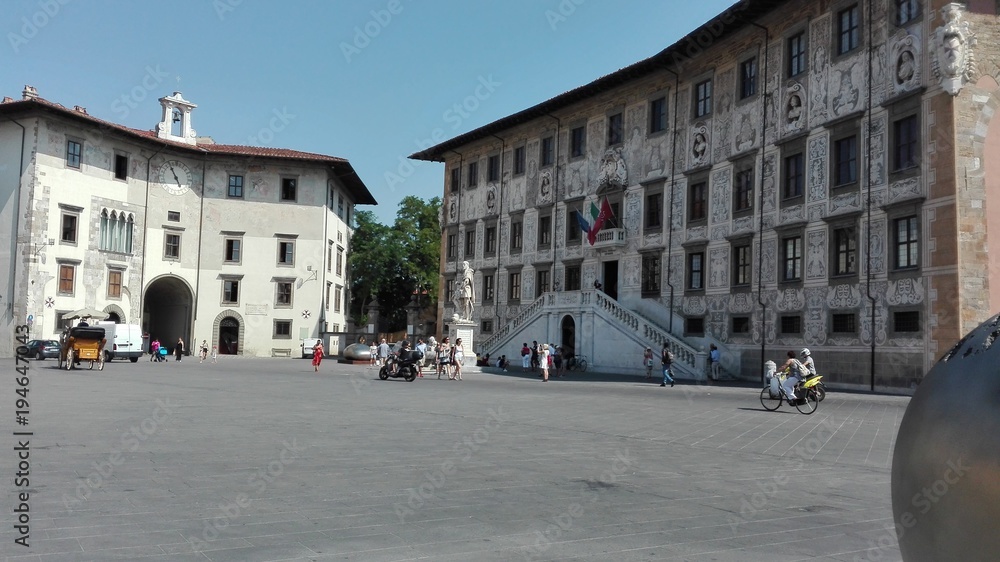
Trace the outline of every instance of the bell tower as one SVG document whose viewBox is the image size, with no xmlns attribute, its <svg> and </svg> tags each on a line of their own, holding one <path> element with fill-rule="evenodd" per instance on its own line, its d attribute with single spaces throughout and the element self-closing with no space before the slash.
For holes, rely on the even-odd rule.
<svg viewBox="0 0 1000 562">
<path fill-rule="evenodd" d="M 197 144 L 196 132 L 191 126 L 191 114 L 196 105 L 184 99 L 181 92 L 175 92 L 171 95 L 159 99 L 162 109 L 162 116 L 161 121 L 156 128 L 157 137 L 193 145 Z M 175 127 L 173 123 L 179 123 L 179 127 Z"/>
</svg>

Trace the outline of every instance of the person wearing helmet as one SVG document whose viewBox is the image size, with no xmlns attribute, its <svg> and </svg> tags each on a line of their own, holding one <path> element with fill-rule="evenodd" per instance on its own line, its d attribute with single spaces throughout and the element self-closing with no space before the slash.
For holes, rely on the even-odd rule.
<svg viewBox="0 0 1000 562">
<path fill-rule="evenodd" d="M 800 353 L 800 360 L 802 364 L 808 371 L 810 376 L 815 376 L 817 372 L 814 361 L 808 348 L 803 348 Z"/>
</svg>

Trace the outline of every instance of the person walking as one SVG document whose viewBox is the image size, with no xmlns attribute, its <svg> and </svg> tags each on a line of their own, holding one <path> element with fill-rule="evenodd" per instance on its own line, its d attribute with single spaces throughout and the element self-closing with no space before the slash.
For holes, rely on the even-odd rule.
<svg viewBox="0 0 1000 562">
<path fill-rule="evenodd" d="M 437 372 L 438 378 L 440 381 L 442 374 L 447 375 L 449 380 L 453 379 L 451 373 L 449 366 L 450 362 L 450 356 L 449 337 L 445 336 L 437 347 L 436 353 L 437 361 Z"/>
<path fill-rule="evenodd" d="M 213 344 L 211 353 L 212 361 L 213 364 L 217 363 L 218 351 L 218 346 Z"/>
<path fill-rule="evenodd" d="M 531 367 L 533 371 L 537 371 L 539 364 L 539 356 L 541 349 L 537 341 L 533 340 L 531 350 Z"/>
<path fill-rule="evenodd" d="M 385 338 L 382 338 L 379 345 L 377 349 L 378 359 L 378 366 L 381 367 L 385 366 L 388 358 L 390 349 L 387 343 Z"/>
<path fill-rule="evenodd" d="M 531 356 L 531 350 L 528 346 L 526 342 L 524 342 L 521 349 L 522 367 L 523 371 L 527 372 L 530 368 Z"/>
<path fill-rule="evenodd" d="M 159 349 L 160 345 L 158 340 L 153 340 L 150 344 L 150 362 L 159 362 Z"/>
<path fill-rule="evenodd" d="M 418 342 L 416 346 L 416 350 L 420 352 L 421 359 L 416 362 L 418 373 L 418 377 L 423 378 L 422 369 L 423 365 L 427 352 L 427 344 L 422 338 L 418 338 Z"/>
<path fill-rule="evenodd" d="M 174 350 L 175 357 L 175 361 L 180 362 L 184 351 L 184 343 L 182 338 L 178 338 L 178 340 Z"/>
<path fill-rule="evenodd" d="M 199 363 L 203 363 L 207 359 L 208 353 L 207 340 L 203 340 L 200 347 L 200 354 L 199 352 L 200 358 Z"/>
<path fill-rule="evenodd" d="M 663 381 L 659 386 L 664 387 L 669 383 L 672 388 L 674 385 L 674 380 L 671 375 L 671 367 L 674 356 L 670 350 L 668 342 L 664 342 L 661 354 L 661 361 L 663 372 Z"/>
<path fill-rule="evenodd" d="M 464 357 L 464 349 L 461 338 L 457 338 L 454 346 L 452 347 L 451 354 L 453 369 L 453 380 L 462 380 L 461 369 Z"/>
<path fill-rule="evenodd" d="M 550 351 L 549 344 L 542 344 L 540 353 L 539 354 L 540 365 L 543 382 L 547 382 L 549 373 L 549 361 Z"/>
<path fill-rule="evenodd" d="M 645 349 L 643 357 L 643 363 L 646 370 L 646 374 L 645 379 L 652 379 L 653 353 L 650 346 Z"/>
<path fill-rule="evenodd" d="M 378 363 L 378 347 L 374 340 L 373 340 L 369 346 L 370 356 L 370 367 L 376 367 Z"/>
<path fill-rule="evenodd" d="M 322 361 L 324 354 L 324 348 L 322 340 L 318 339 L 315 344 L 313 349 L 313 353 L 312 364 L 314 367 L 314 372 L 318 372 L 319 367 Z"/>
<path fill-rule="evenodd" d="M 721 353 L 715 344 L 710 344 L 710 351 L 709 356 L 711 368 L 711 377 L 713 381 L 719 380 Z"/>
</svg>

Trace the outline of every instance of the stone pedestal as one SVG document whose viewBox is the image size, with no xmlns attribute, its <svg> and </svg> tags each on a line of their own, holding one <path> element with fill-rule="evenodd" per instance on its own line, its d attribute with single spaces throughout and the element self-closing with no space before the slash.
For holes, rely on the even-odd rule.
<svg viewBox="0 0 1000 562">
<path fill-rule="evenodd" d="M 475 322 L 467 320 L 457 320 L 453 319 L 449 325 L 449 331 L 448 335 L 452 343 L 456 342 L 458 338 L 462 338 L 462 345 L 464 352 L 464 357 L 462 363 L 463 372 L 477 371 L 475 350 L 474 333 Z"/>
</svg>

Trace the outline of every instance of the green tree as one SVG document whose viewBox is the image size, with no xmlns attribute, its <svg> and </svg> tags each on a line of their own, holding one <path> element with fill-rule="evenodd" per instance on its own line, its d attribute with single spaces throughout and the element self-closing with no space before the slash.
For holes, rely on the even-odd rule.
<svg viewBox="0 0 1000 562">
<path fill-rule="evenodd" d="M 441 199 L 436 197 L 426 201 L 414 196 L 407 196 L 401 201 L 394 225 L 389 227 L 378 222 L 371 211 L 361 211 L 355 214 L 356 226 L 351 245 L 351 253 L 348 258 L 351 274 L 352 300 L 349 311 L 358 320 L 367 313 L 367 308 L 374 298 L 378 301 L 384 323 L 376 329 L 394 331 L 406 328 L 406 307 L 415 291 L 419 294 L 425 293 L 430 297 L 419 300 L 422 306 L 436 305 L 440 249 L 440 230 L 438 216 Z"/>
</svg>

